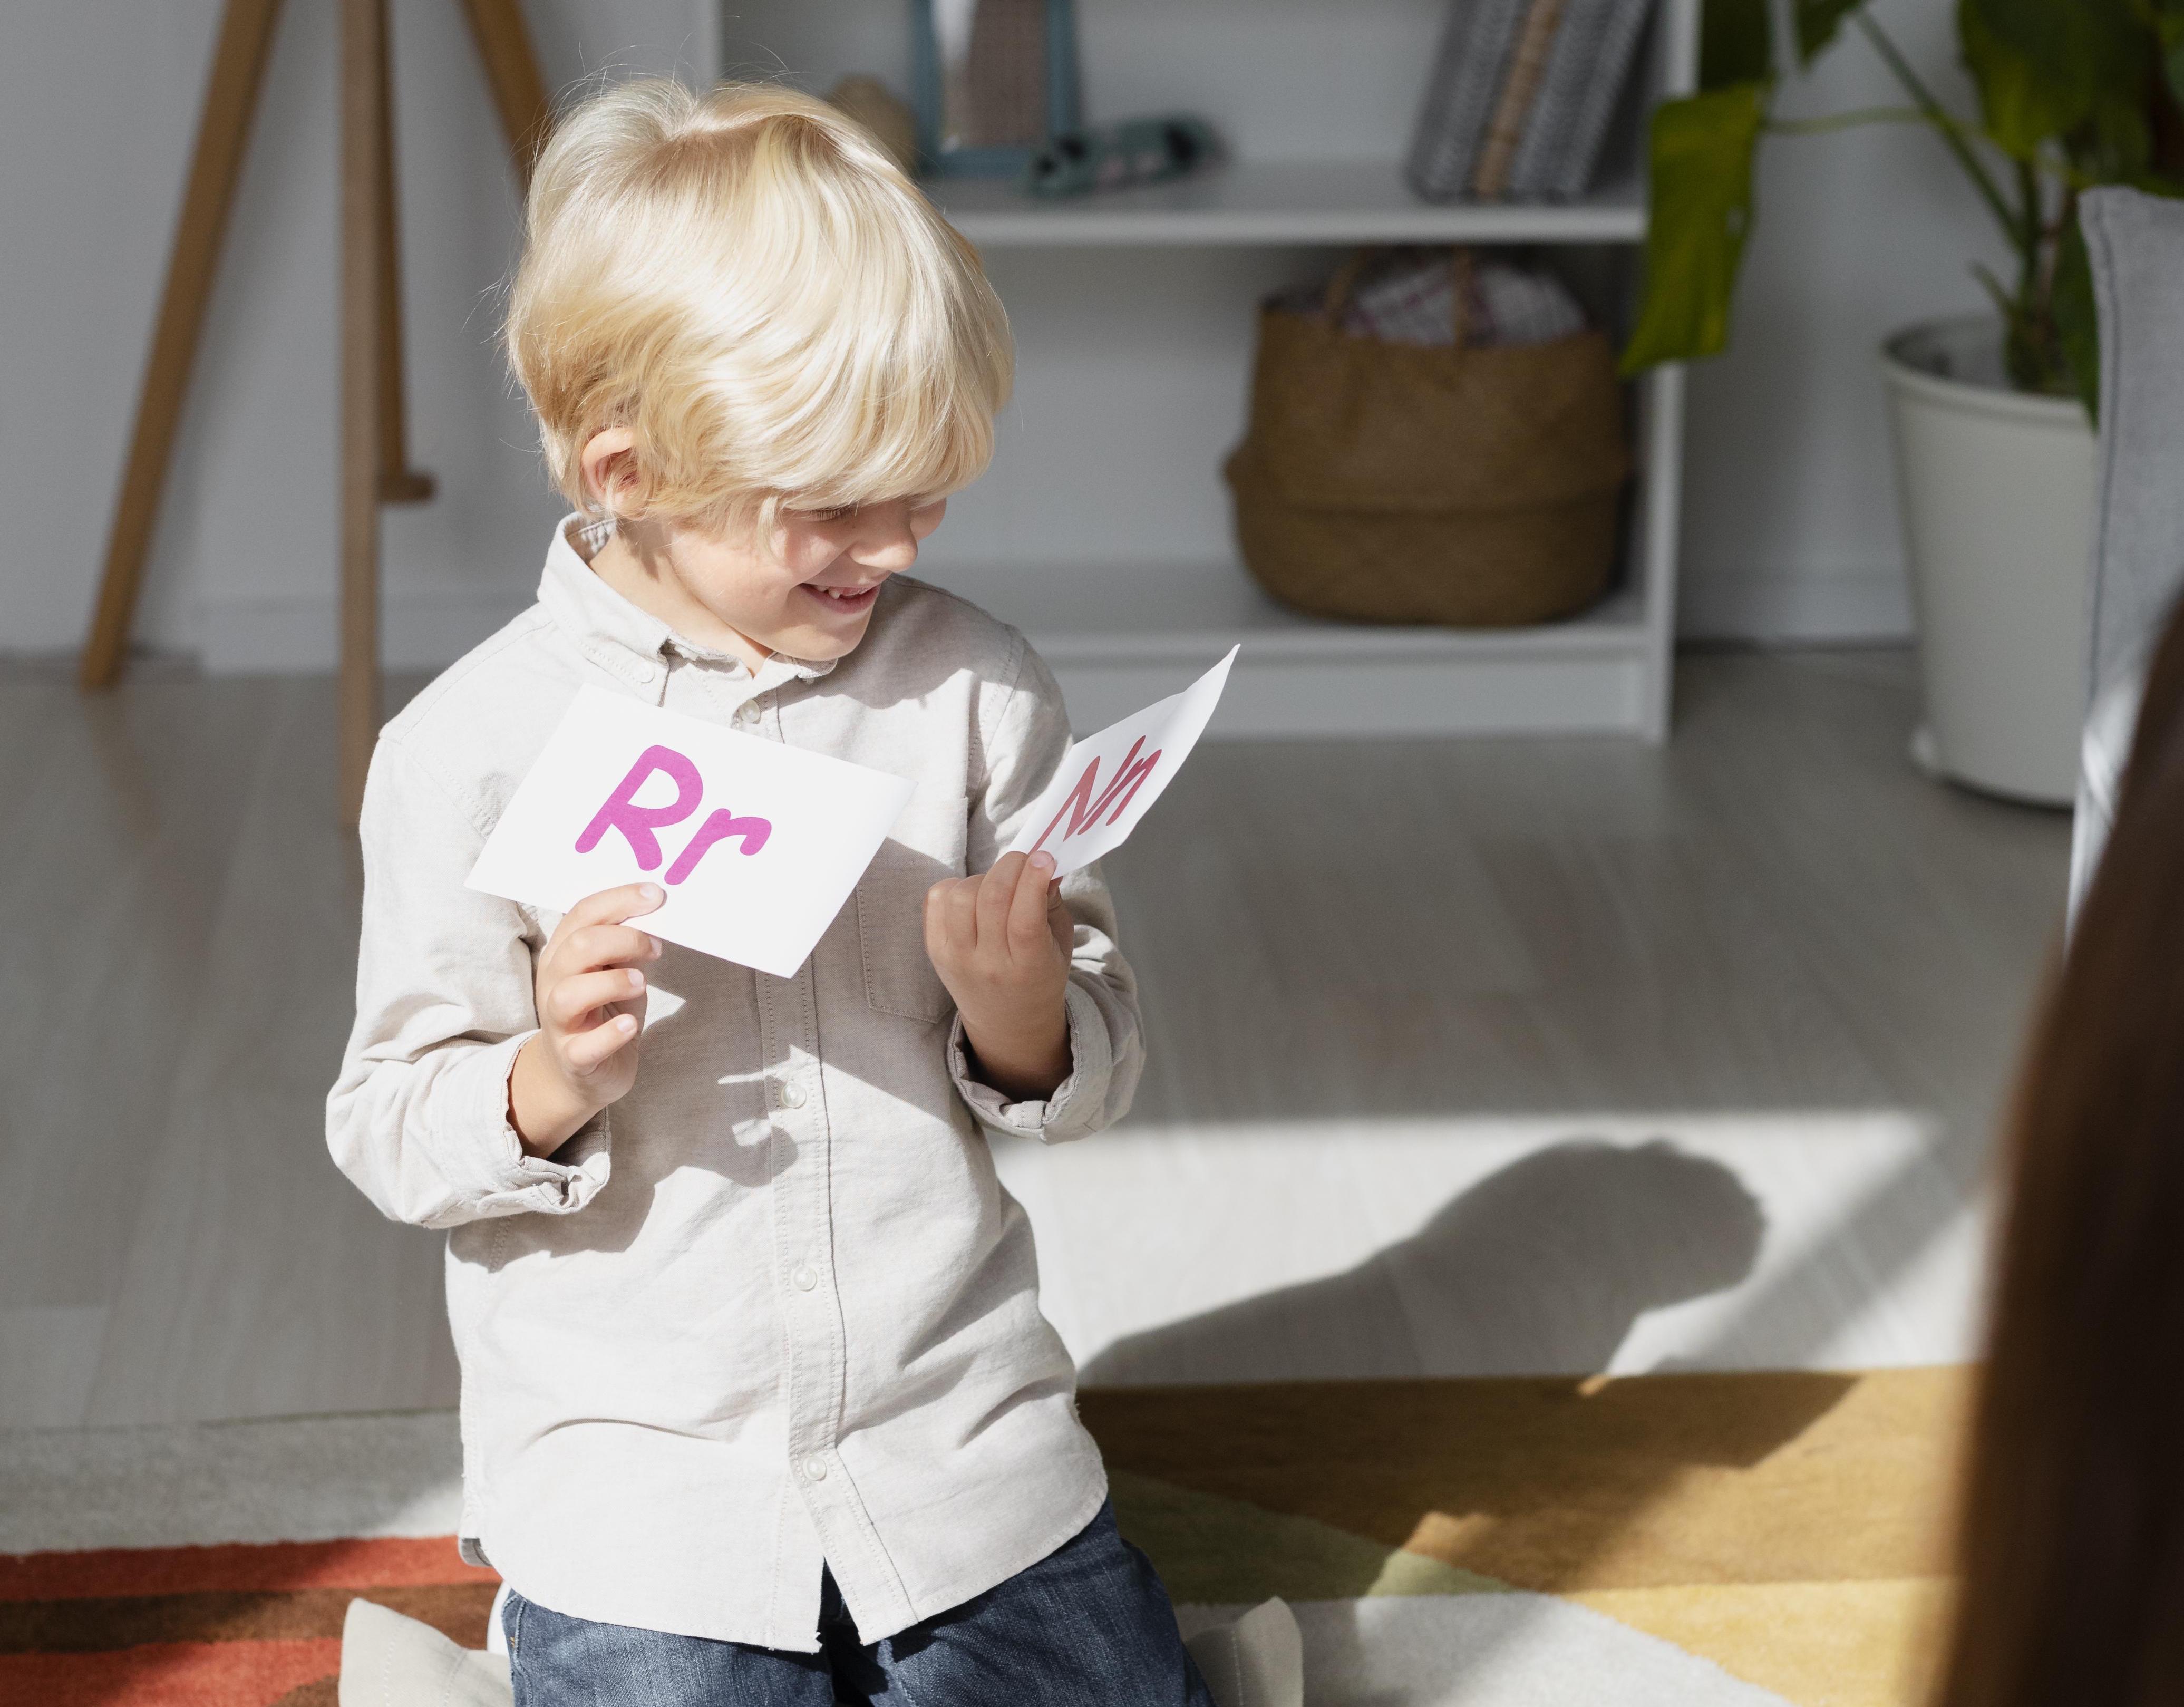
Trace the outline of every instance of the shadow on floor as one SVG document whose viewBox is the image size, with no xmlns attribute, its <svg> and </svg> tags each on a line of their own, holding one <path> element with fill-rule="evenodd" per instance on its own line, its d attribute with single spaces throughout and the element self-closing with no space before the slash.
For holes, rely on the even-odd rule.
<svg viewBox="0 0 2184 1707">
<path fill-rule="evenodd" d="M 1660 1140 L 1630 1146 L 1574 1139 L 1517 1161 L 1448 1202 L 1417 1234 L 1343 1274 L 1284 1289 L 1121 1341 L 1088 1366 L 1081 1409 L 1128 1498 L 1129 1517 L 1183 1598 L 1240 1602 L 1269 1593 L 1462 1593 L 1467 1571 L 1540 1592 L 1701 1580 L 1715 1551 L 1763 1576 L 1775 1559 L 1844 1575 L 1829 1490 L 1788 1477 L 1751 1487 L 1757 1510 L 1714 1475 L 1758 1470 L 1841 1403 L 1858 1378 L 1815 1371 L 1679 1375 L 1602 1384 L 1596 1379 L 1641 1314 L 1736 1286 L 1754 1271 L 1765 1226 L 1762 1208 L 1729 1169 Z M 1251 1384 L 1239 1373 L 1286 1365 L 1303 1378 Z"/>
<path fill-rule="evenodd" d="M 1604 1369 L 1641 1313 L 1730 1287 L 1752 1272 L 1765 1224 L 1759 1206 L 1730 1169 L 1658 1140 L 1629 1146 L 1581 1139 L 1547 1147 L 1505 1168 L 1451 1201 L 1416 1234 L 1342 1274 L 1287 1287 L 1120 1340 L 1084 1367 L 1086 1384 L 1201 1383 L 1243 1380 L 1269 1368 L 1293 1369 L 1304 1379 L 1593 1372 Z"/>
</svg>

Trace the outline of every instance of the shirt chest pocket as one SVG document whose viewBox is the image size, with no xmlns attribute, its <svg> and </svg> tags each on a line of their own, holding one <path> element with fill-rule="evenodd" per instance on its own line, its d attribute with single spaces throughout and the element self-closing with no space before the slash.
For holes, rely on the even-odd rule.
<svg viewBox="0 0 2184 1707">
<path fill-rule="evenodd" d="M 926 892 L 938 881 L 964 875 L 968 802 L 962 795 L 923 788 L 916 794 L 856 887 L 855 899 L 862 968 L 868 1003 L 876 1011 L 934 1024 L 949 1017 L 953 1004 L 924 946 L 923 912 Z"/>
</svg>

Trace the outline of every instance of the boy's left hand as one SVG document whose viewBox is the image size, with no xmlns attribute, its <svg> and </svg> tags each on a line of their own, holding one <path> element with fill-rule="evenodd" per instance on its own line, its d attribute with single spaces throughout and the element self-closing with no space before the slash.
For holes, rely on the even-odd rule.
<svg viewBox="0 0 2184 1707">
<path fill-rule="evenodd" d="M 936 970 L 954 1000 L 987 1082 L 1014 1100 L 1036 1100 L 1050 1095 L 1071 1070 L 1065 995 L 1075 922 L 1061 901 L 1053 857 L 1043 851 L 1030 856 L 1007 852 L 983 875 L 944 880 L 928 890 L 924 917 L 926 946 Z"/>
</svg>

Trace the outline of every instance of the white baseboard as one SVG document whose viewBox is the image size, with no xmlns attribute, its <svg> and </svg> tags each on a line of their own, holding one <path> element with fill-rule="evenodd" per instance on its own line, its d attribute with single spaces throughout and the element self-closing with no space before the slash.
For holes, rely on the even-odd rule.
<svg viewBox="0 0 2184 1707">
<path fill-rule="evenodd" d="M 1785 642 L 1903 641 L 1916 632 L 1907 584 L 1901 569 L 1892 566 L 1802 576 L 1687 572 L 1680 589 L 1678 630 L 1681 639 Z"/>
<path fill-rule="evenodd" d="M 331 599 L 300 596 L 212 600 L 199 605 L 192 623 L 205 673 L 228 676 L 331 671 L 338 661 L 336 605 Z M 385 668 L 404 672 L 437 670 L 451 662 L 530 605 L 528 589 L 518 594 L 483 593 L 460 595 L 388 593 L 382 606 L 382 655 Z"/>
</svg>

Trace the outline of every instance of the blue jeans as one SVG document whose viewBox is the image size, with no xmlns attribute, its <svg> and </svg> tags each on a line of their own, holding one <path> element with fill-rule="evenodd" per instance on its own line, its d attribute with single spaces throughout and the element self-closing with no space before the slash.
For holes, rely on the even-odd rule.
<svg viewBox="0 0 2184 1707">
<path fill-rule="evenodd" d="M 1214 1707 L 1209 1692 L 1182 1642 L 1170 1602 L 1149 1560 L 1118 1535 L 1111 1503 L 1084 1530 L 1047 1558 L 963 1604 L 876 1643 L 862 1644 L 830 1573 L 822 1576 L 818 1653 L 807 1654 L 590 1621 L 560 1615 L 510 1593 L 503 1615 L 516 1707 L 833 1707 L 838 1701 L 856 1707 Z"/>
</svg>

